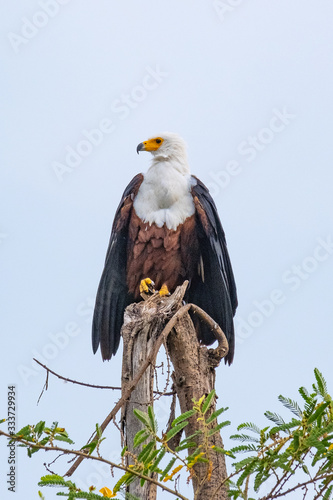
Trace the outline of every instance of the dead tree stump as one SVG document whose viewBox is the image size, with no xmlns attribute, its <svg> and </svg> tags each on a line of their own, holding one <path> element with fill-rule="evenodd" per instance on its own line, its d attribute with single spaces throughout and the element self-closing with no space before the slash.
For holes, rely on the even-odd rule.
<svg viewBox="0 0 333 500">
<path fill-rule="evenodd" d="M 228 351 L 228 345 L 223 333 L 213 320 L 201 309 L 191 304 L 183 305 L 183 299 L 188 283 L 186 282 L 169 297 L 162 297 L 157 293 L 142 302 L 133 304 L 126 309 L 122 331 L 124 350 L 122 376 L 122 393 L 124 394 L 140 371 L 146 366 L 145 372 L 137 383 L 129 398 L 122 408 L 122 425 L 125 443 L 130 453 L 128 459 L 131 464 L 131 453 L 138 455 L 140 449 L 133 450 L 132 444 L 135 434 L 142 429 L 142 424 L 133 414 L 134 407 L 146 412 L 153 399 L 153 381 L 155 360 L 161 345 L 167 341 L 167 347 L 174 369 L 172 376 L 182 413 L 193 408 L 192 398 L 199 400 L 201 396 L 206 395 L 215 387 L 215 369 Z M 224 456 L 213 452 L 210 457 L 212 474 L 208 477 L 206 464 L 199 463 L 194 466 L 194 474 L 192 480 L 195 500 L 223 500 L 227 498 L 226 487 L 218 488 L 227 475 Z M 190 309 L 204 321 L 208 322 L 216 333 L 219 344 L 215 350 L 199 344 L 192 321 L 188 313 Z M 130 485 L 129 492 L 143 500 L 156 500 L 156 487 L 147 481 L 142 489 L 138 479 Z M 193 416 L 186 428 L 186 435 L 191 435 L 199 428 L 199 424 Z M 210 446 L 224 447 L 219 432 L 210 437 Z"/>
<path fill-rule="evenodd" d="M 133 450 L 133 440 L 136 433 L 144 427 L 132 412 L 135 407 L 147 413 L 148 406 L 153 404 L 153 382 L 155 361 L 160 347 L 163 342 L 160 335 L 166 323 L 181 306 L 183 295 L 183 289 L 179 287 L 172 297 L 162 297 L 157 293 L 143 302 L 131 304 L 125 311 L 124 322 L 122 329 L 123 345 L 122 390 L 123 395 L 146 361 L 147 368 L 133 390 L 129 398 L 122 408 L 122 413 L 121 417 L 124 439 L 130 453 L 140 454 L 142 446 Z M 130 493 L 143 500 L 154 500 L 156 496 L 156 487 L 151 483 L 146 482 L 143 489 L 140 485 L 140 480 L 134 480 L 128 489 Z M 128 465 L 133 462 L 128 455 Z"/>
<path fill-rule="evenodd" d="M 143 427 L 132 411 L 136 408 L 147 413 L 148 406 L 152 405 L 154 374 L 153 365 L 149 365 L 139 382 L 133 390 L 129 399 L 122 408 L 122 416 L 121 416 L 123 435 L 125 436 L 125 443 L 128 447 L 128 452 L 138 454 L 142 448 L 133 450 L 133 441 L 136 433 Z M 136 324 L 131 322 L 132 327 L 128 328 L 123 328 L 123 340 L 124 344 L 122 376 L 122 391 L 124 391 L 129 381 L 133 380 L 143 363 L 151 351 L 152 343 L 150 324 L 142 325 L 138 331 Z M 146 482 L 143 488 L 140 485 L 140 480 L 136 479 L 129 485 L 128 490 L 132 495 L 142 499 L 155 500 L 156 496 L 156 486 L 151 483 Z M 134 463 L 128 455 L 126 466 Z M 127 315 L 130 314 L 128 310 Z"/>
<path fill-rule="evenodd" d="M 175 327 L 169 335 L 167 341 L 168 350 L 174 369 L 172 376 L 182 413 L 192 409 L 193 405 L 192 399 L 199 400 L 202 395 L 208 395 L 215 387 L 215 370 L 221 359 L 215 349 L 208 349 L 198 343 L 194 327 L 190 317 L 187 312 L 177 323 Z M 195 474 L 192 479 L 194 494 L 194 500 L 221 500 L 227 499 L 227 487 L 218 487 L 227 475 L 224 455 L 212 451 L 209 459 L 211 463 L 211 477 L 208 478 L 207 463 L 197 463 L 194 467 Z M 189 419 L 189 425 L 185 427 L 185 432 L 188 437 L 201 428 L 195 416 Z M 223 448 L 222 436 L 218 432 L 209 438 L 209 445 Z M 214 402 L 210 410 L 211 414 L 216 408 L 216 402 Z M 226 356 L 227 348 L 221 355 Z M 197 444 L 201 445 L 200 436 Z"/>
</svg>

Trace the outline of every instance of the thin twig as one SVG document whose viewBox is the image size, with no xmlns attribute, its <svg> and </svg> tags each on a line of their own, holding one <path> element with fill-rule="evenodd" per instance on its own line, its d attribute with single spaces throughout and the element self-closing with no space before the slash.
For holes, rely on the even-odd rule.
<svg viewBox="0 0 333 500">
<path fill-rule="evenodd" d="M 101 389 L 105 389 L 120 390 L 121 388 L 122 387 L 107 386 L 95 385 L 77 381 L 69 378 L 67 378 L 55 372 L 35 358 L 33 358 L 34 361 L 41 366 L 47 371 L 47 377 L 49 372 L 58 378 L 67 382 L 88 387 Z"/>
<path fill-rule="evenodd" d="M 90 384 L 82 382 L 77 381 L 69 378 L 67 378 L 55 372 L 35 358 L 33 358 L 34 361 L 46 370 L 47 374 L 47 378 L 42 391 L 39 397 L 37 404 L 38 404 L 44 392 L 44 391 L 48 389 L 48 379 L 49 373 L 50 373 L 58 378 L 67 382 L 92 388 L 98 389 L 102 389 L 121 390 L 121 387 L 111 386 L 106 386 Z M 172 396 L 174 392 L 163 393 L 165 392 L 154 391 L 155 394 L 165 395 Z"/>
<path fill-rule="evenodd" d="M 183 500 L 189 500 L 188 498 L 173 490 L 161 483 L 148 476 L 146 476 L 129 468 L 123 466 L 119 464 L 114 463 L 105 459 L 101 457 L 91 455 L 87 455 L 83 452 L 78 450 L 71 450 L 63 448 L 56 446 L 43 446 L 38 444 L 34 444 L 24 439 L 20 438 L 16 438 L 11 435 L 4 432 L 0 430 L 0 434 L 6 437 L 22 443 L 31 448 L 40 449 L 46 451 L 56 451 L 61 452 L 65 454 L 71 455 L 75 455 L 81 458 L 87 458 L 105 463 L 112 467 L 120 469 L 125 472 L 129 472 L 134 475 L 140 478 L 150 482 L 154 484 L 164 490 Z"/>
<path fill-rule="evenodd" d="M 43 394 L 48 388 L 49 371 L 48 369 L 47 371 L 46 380 L 39 397 L 37 402 L 37 406 L 38 405 Z"/>
<path fill-rule="evenodd" d="M 174 396 L 176 395 L 176 391 L 167 392 L 168 387 L 169 387 L 171 375 L 171 370 L 170 359 L 169 354 L 166 347 L 166 344 L 164 343 L 165 350 L 167 362 L 167 372 L 165 385 L 163 391 L 158 391 L 160 392 L 154 391 L 154 393 L 158 395 L 154 398 L 154 401 L 158 401 L 161 397 L 168 394 L 172 394 Z M 156 386 L 157 384 L 157 378 L 156 380 Z"/>
</svg>

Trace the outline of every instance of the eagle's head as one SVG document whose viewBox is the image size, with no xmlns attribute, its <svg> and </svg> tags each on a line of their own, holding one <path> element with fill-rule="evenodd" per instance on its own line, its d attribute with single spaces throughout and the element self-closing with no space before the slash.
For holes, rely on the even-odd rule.
<svg viewBox="0 0 333 500">
<path fill-rule="evenodd" d="M 186 144 L 184 140 L 177 134 L 168 132 L 163 133 L 140 143 L 137 147 L 137 154 L 141 151 L 147 151 L 151 152 L 154 157 L 154 160 L 176 160 L 180 162 L 187 162 L 186 148 Z"/>
</svg>

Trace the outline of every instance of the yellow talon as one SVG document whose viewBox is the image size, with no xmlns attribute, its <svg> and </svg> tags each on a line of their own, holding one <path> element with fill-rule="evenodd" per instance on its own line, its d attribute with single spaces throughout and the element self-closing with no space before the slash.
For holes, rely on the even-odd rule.
<svg viewBox="0 0 333 500">
<path fill-rule="evenodd" d="M 170 293 L 166 284 L 163 284 L 160 290 L 159 291 L 160 296 L 166 296 L 170 295 Z"/>
<path fill-rule="evenodd" d="M 140 294 L 144 293 L 149 294 L 147 293 L 152 293 L 155 291 L 154 286 L 155 285 L 153 281 L 149 278 L 144 278 L 146 279 L 141 280 L 140 285 Z"/>
</svg>

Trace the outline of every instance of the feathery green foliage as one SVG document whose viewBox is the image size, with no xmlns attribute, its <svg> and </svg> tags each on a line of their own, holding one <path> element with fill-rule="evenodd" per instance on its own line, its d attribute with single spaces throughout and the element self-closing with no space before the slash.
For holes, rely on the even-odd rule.
<svg viewBox="0 0 333 500">
<path fill-rule="evenodd" d="M 302 405 L 287 397 L 279 396 L 279 401 L 291 414 L 289 418 L 283 418 L 277 413 L 268 411 L 264 414 L 272 424 L 261 429 L 254 423 L 244 422 L 237 427 L 238 433 L 230 437 L 242 443 L 229 450 L 208 444 L 210 436 L 231 423 L 226 421 L 217 424 L 217 418 L 228 408 L 214 409 L 215 391 L 193 402 L 193 409 L 174 419 L 169 430 L 161 435 L 157 435 L 157 424 L 153 409 L 149 406 L 147 414 L 140 410 L 134 410 L 134 414 L 144 426 L 134 437 L 134 450 L 140 446 L 138 453 L 129 453 L 126 445 L 121 452 L 122 459 L 131 456 L 131 463 L 111 491 L 107 486 L 100 490 L 101 495 L 95 492 L 93 486 L 86 492 L 81 491 L 74 483 L 58 475 L 47 475 L 42 477 L 39 486 L 51 486 L 61 488 L 57 495 L 66 497 L 70 500 L 81 498 L 92 500 L 104 498 L 115 498 L 119 491 L 129 500 L 136 500 L 125 492 L 126 486 L 139 477 L 141 486 L 154 475 L 160 485 L 173 480 L 180 471 L 191 475 L 195 474 L 195 465 L 200 462 L 207 465 L 207 482 L 212 474 L 211 463 L 212 453 L 222 454 L 234 459 L 233 470 L 225 481 L 229 488 L 228 497 L 232 499 L 255 500 L 249 495 L 253 489 L 256 494 L 256 500 L 263 500 L 293 497 L 296 491 L 301 491 L 303 498 L 331 500 L 333 495 L 333 401 L 328 392 L 326 382 L 319 370 L 314 370 L 315 381 L 310 391 L 302 387 L 298 390 L 302 400 Z M 11 441 L 19 441 L 19 446 L 26 447 L 29 456 L 42 449 L 56 448 L 56 442 L 61 441 L 72 444 L 67 432 L 55 422 L 48 428 L 43 420 L 34 425 L 27 425 L 12 437 Z M 169 441 L 178 434 L 181 434 L 191 418 L 195 418 L 200 427 L 195 433 L 182 439 L 175 449 L 170 448 Z M 81 448 L 91 456 L 103 460 L 99 453 L 99 446 L 103 439 L 101 429 L 97 423 L 96 428 L 97 438 Z M 273 486 L 266 481 L 270 478 L 274 478 Z M 69 453 L 79 453 L 68 449 Z M 244 458 L 244 453 L 250 455 Z M 41 492 L 39 498 L 44 498 Z M 265 484 L 266 490 L 262 493 Z"/>
<path fill-rule="evenodd" d="M 234 448 L 230 451 L 234 454 L 248 452 L 252 456 L 235 463 L 234 466 L 237 472 L 229 483 L 229 497 L 235 499 L 242 498 L 248 500 L 248 485 L 251 477 L 254 491 L 258 493 L 265 482 L 274 474 L 275 484 L 269 493 L 265 492 L 265 498 L 275 499 L 283 497 L 289 493 L 291 498 L 295 491 L 303 488 L 303 493 L 308 491 L 312 498 L 331 498 L 333 489 L 333 402 L 327 391 L 326 381 L 318 369 L 314 371 L 316 382 L 312 387 L 313 392 L 309 393 L 304 387 L 300 388 L 299 392 L 305 404 L 302 410 L 295 400 L 282 396 L 278 398 L 285 408 L 295 415 L 297 419 L 293 417 L 287 422 L 278 414 L 266 411 L 265 416 L 274 423 L 274 427 L 267 427 L 261 430 L 254 424 L 248 423 L 241 424 L 238 429 L 251 431 L 256 435 L 237 434 L 230 437 L 242 441 L 243 445 Z M 297 481 L 292 484 L 292 478 L 297 471 Z"/>
<path fill-rule="evenodd" d="M 30 444 L 19 444 L 19 446 L 26 448 L 29 457 L 40 450 L 44 446 L 54 446 L 54 441 L 62 441 L 71 444 L 75 443 L 69 438 L 65 429 L 58 427 L 58 422 L 54 422 L 50 428 L 45 426 L 45 421 L 41 421 L 34 425 L 27 425 L 11 437 L 14 442 L 15 437 L 22 438 Z"/>
</svg>

